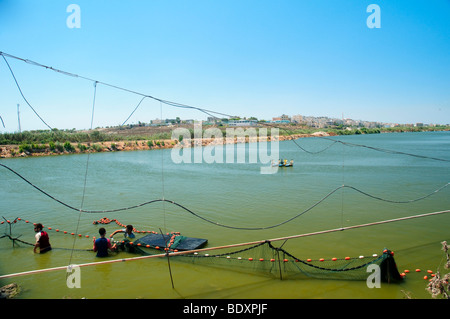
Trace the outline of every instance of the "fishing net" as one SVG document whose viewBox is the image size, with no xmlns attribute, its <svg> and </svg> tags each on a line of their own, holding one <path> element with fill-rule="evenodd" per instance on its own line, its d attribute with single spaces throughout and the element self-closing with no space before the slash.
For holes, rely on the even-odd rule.
<svg viewBox="0 0 450 319">
<path fill-rule="evenodd" d="M 274 247 L 270 242 L 264 242 L 247 248 L 225 253 L 217 254 L 201 254 L 199 253 L 187 256 L 180 255 L 180 259 L 184 259 L 196 264 L 230 268 L 240 271 L 265 274 L 282 279 L 308 277 L 322 279 L 353 280 L 366 280 L 369 274 L 367 270 L 369 265 L 377 264 L 380 268 L 381 281 L 390 282 L 403 280 L 397 269 L 393 255 L 389 250 L 385 250 L 380 256 L 374 255 L 367 257 L 362 256 L 353 258 L 348 257 L 340 259 L 336 258 L 315 260 L 298 258 L 283 249 Z"/>
<path fill-rule="evenodd" d="M 373 271 L 372 265 L 376 265 L 382 282 L 398 282 L 403 279 L 397 268 L 393 252 L 385 248 L 380 255 L 360 256 L 356 257 L 308 259 L 300 258 L 279 247 L 275 247 L 272 241 L 264 241 L 254 244 L 241 244 L 212 248 L 203 249 L 207 243 L 207 239 L 194 238 L 183 236 L 178 232 L 174 232 L 163 234 L 152 231 L 139 231 L 134 228 L 134 231 L 145 236 L 131 240 L 127 238 L 114 242 L 117 248 L 114 255 L 123 251 L 141 255 L 161 255 L 156 257 L 163 257 L 168 256 L 171 260 L 191 263 L 199 266 L 216 267 L 234 271 L 263 275 L 283 279 L 310 278 L 344 280 L 366 280 Z M 114 222 L 121 226 L 126 226 L 117 220 L 102 219 L 93 224 L 106 224 Z M 1 238 L 6 237 L 17 243 L 33 244 L 13 237 L 5 233 Z M 15 222 L 7 221 L 10 226 Z"/>
<path fill-rule="evenodd" d="M 274 246 L 271 241 L 266 241 L 253 245 L 237 248 L 224 252 L 224 248 L 220 249 L 203 251 L 199 248 L 206 246 L 207 240 L 182 236 L 178 231 L 164 234 L 152 233 L 133 241 L 126 239 L 115 243 L 119 250 L 125 250 L 129 252 L 144 255 L 151 255 L 165 253 L 176 253 L 169 256 L 176 261 L 187 262 L 201 266 L 216 267 L 235 271 L 260 274 L 282 279 L 293 278 L 307 278 L 345 280 L 366 280 L 372 272 L 368 267 L 374 264 L 378 266 L 381 282 L 400 282 L 403 278 L 398 271 L 392 250 L 384 249 L 381 255 L 375 254 L 368 256 L 337 258 L 303 259 L 295 256 L 284 249 Z M 175 254 L 180 251 L 187 251 L 187 254 Z M 197 251 L 189 254 L 190 250 Z"/>
<path fill-rule="evenodd" d="M 225 252 L 218 250 L 197 251 L 193 253 L 169 255 L 171 260 L 191 263 L 201 266 L 214 267 L 247 273 L 255 273 L 271 277 L 283 279 L 309 278 L 343 280 L 366 280 L 372 272 L 368 267 L 373 264 L 378 266 L 381 282 L 400 282 L 403 278 L 398 271 L 392 251 L 386 249 L 379 255 L 323 259 L 304 259 L 298 258 L 281 248 L 274 247 L 269 240 L 249 247 Z M 139 241 L 131 242 L 126 240 L 120 242 L 121 248 L 130 252 L 146 255 L 165 253 L 178 251 L 163 247 L 158 247 L 159 252 L 151 247 L 139 245 Z"/>
</svg>

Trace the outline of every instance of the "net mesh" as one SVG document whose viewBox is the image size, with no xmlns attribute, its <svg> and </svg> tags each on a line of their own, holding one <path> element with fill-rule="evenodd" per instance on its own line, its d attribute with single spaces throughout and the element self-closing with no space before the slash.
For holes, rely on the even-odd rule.
<svg viewBox="0 0 450 319">
<path fill-rule="evenodd" d="M 353 257 L 321 259 L 307 259 L 299 258 L 280 247 L 275 247 L 272 241 L 265 241 L 254 244 L 239 244 L 213 248 L 199 249 L 208 243 L 206 239 L 192 238 L 183 236 L 178 232 L 162 234 L 146 231 L 135 231 L 141 233 L 149 234 L 132 242 L 128 239 L 114 242 L 118 250 L 114 250 L 114 255 L 122 251 L 143 255 L 167 255 L 176 261 L 187 262 L 201 266 L 216 267 L 241 272 L 264 275 L 281 279 L 290 278 L 308 278 L 346 280 L 367 280 L 374 268 L 368 269 L 372 265 L 377 265 L 380 272 L 380 279 L 384 282 L 401 282 L 403 278 L 398 271 L 393 252 L 385 248 L 381 255 L 376 255 Z M 15 243 L 34 245 L 5 233 L 1 238 L 9 238 Z M 100 223 L 109 223 L 116 220 L 106 220 L 102 219 Z M 16 223 L 6 220 L 9 225 Z M 124 225 L 116 221 L 120 226 Z"/>
<path fill-rule="evenodd" d="M 366 280 L 372 272 L 367 269 L 371 265 L 378 265 L 382 282 L 398 282 L 403 279 L 398 270 L 392 252 L 386 249 L 379 255 L 323 259 L 300 259 L 281 248 L 274 247 L 270 241 L 246 247 L 225 252 L 219 250 L 205 251 L 199 251 L 192 253 L 169 256 L 171 260 L 186 262 L 202 266 L 214 267 L 248 273 L 254 273 L 275 278 L 286 279 L 308 278 L 342 280 Z M 146 255 L 161 253 L 165 248 L 161 248 L 159 252 L 124 240 L 120 249 L 126 249 L 131 252 Z"/>
</svg>

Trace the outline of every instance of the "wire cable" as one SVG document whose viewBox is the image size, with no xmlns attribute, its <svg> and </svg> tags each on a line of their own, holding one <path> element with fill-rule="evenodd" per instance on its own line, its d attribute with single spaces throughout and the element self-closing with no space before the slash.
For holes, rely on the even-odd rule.
<svg viewBox="0 0 450 319">
<path fill-rule="evenodd" d="M 167 202 L 179 207 L 185 211 L 202 220 L 217 226 L 234 229 L 243 230 L 263 230 L 278 227 L 294 220 L 310 211 L 323 202 L 340 189 L 348 188 L 373 199 L 390 203 L 405 204 L 413 203 L 427 198 L 438 193 L 449 186 L 450 182 L 444 185 L 432 192 L 418 198 L 403 201 L 386 199 L 381 197 L 370 194 L 350 185 L 344 185 L 338 186 L 308 208 L 294 216 L 277 224 L 263 227 L 240 227 L 222 224 L 202 216 L 196 213 L 183 205 L 171 200 L 165 198 L 161 199 L 156 199 L 142 203 L 127 207 L 103 210 L 85 210 L 81 208 L 79 209 L 65 203 L 46 192 L 29 181 L 14 170 L 5 165 L 0 163 L 0 166 L 7 169 L 19 177 L 31 186 L 40 192 L 53 200 L 70 209 L 79 212 L 92 214 L 101 213 L 107 213 L 131 210 L 151 204 L 159 202 Z"/>
<path fill-rule="evenodd" d="M 24 95 L 20 86 L 11 67 L 10 66 L 5 56 L 1 51 L 0 54 L 3 58 L 10 71 L 12 76 L 19 91 L 22 97 L 27 104 L 42 122 L 51 130 L 53 130 L 53 128 L 45 122 L 45 121 L 37 112 L 33 107 L 28 101 Z"/>
<path fill-rule="evenodd" d="M 143 93 L 122 87 L 104 82 L 100 81 L 87 77 L 79 75 L 69 72 L 54 68 L 31 60 L 25 59 L 0 51 L 0 53 L 6 62 L 5 56 L 19 60 L 29 64 L 44 68 L 65 75 L 93 82 L 107 86 L 116 89 L 144 97 L 146 97 L 160 102 L 169 105 L 179 108 L 184 108 L 197 110 L 211 116 L 214 116 L 210 114 L 215 114 L 224 116 L 229 117 L 233 117 L 230 115 L 198 107 L 175 102 L 156 97 Z M 10 67 L 11 73 L 12 70 L 7 62 L 9 69 Z M 49 128 L 51 127 L 47 125 Z"/>
<path fill-rule="evenodd" d="M 64 75 L 82 79 L 107 86 L 119 90 L 142 96 L 143 98 L 124 122 L 123 126 L 140 105 L 144 98 L 149 98 L 164 104 L 175 107 L 196 110 L 215 118 L 219 115 L 231 118 L 232 115 L 184 104 L 163 99 L 122 87 L 93 79 L 88 77 L 82 76 L 76 74 L 51 67 L 37 62 L 22 58 L 0 51 L 0 53 L 8 66 L 19 90 L 22 96 L 27 103 L 46 126 L 53 130 L 34 109 L 26 99 L 21 90 L 19 85 L 9 64 L 6 59 L 6 56 L 12 58 L 22 61 L 26 63 L 47 69 Z M 422 155 L 390 150 L 386 149 L 359 144 L 351 143 L 320 136 L 315 136 L 315 137 L 334 142 L 321 150 L 313 152 L 304 148 L 294 140 L 292 140 L 296 146 L 305 152 L 311 154 L 317 154 L 323 152 L 337 143 L 341 143 L 344 145 L 351 146 L 364 147 L 373 150 L 393 154 L 403 155 L 446 162 L 450 162 L 450 159 L 444 159 Z M 262 125 L 280 129 L 286 132 L 293 132 L 283 127 L 279 127 L 271 123 L 259 123 Z"/>
<path fill-rule="evenodd" d="M 78 212 L 78 216 L 76 228 L 76 232 L 78 233 L 82 210 L 84 206 L 85 197 L 87 184 L 87 180 L 89 165 L 90 153 L 88 153 L 86 163 L 86 164 L 83 187 L 82 196 L 79 213 Z M 92 106 L 91 122 L 90 126 L 92 131 L 94 117 L 95 106 L 96 100 L 97 86 L 97 82 L 94 82 L 94 90 Z M 75 252 L 75 247 L 76 237 L 74 237 L 73 243 L 68 265 L 72 265 L 72 260 L 74 250 Z"/>
</svg>

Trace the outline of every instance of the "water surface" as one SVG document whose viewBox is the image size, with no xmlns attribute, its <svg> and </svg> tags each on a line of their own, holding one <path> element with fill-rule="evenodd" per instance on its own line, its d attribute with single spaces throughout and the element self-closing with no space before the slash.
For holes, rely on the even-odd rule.
<svg viewBox="0 0 450 319">
<path fill-rule="evenodd" d="M 15 245 L 6 238 L 0 239 L 0 274 L 5 274 L 98 261 L 94 253 L 81 250 L 92 248 L 92 236 L 98 236 L 98 227 L 92 222 L 103 217 L 114 218 L 143 230 L 180 231 L 182 235 L 208 239 L 208 247 L 212 247 L 288 236 L 450 209 L 449 187 L 421 201 L 405 204 L 389 203 L 373 199 L 347 188 L 336 192 L 319 205 L 288 223 L 273 227 L 303 212 L 341 185 L 350 185 L 375 196 L 396 201 L 406 201 L 424 196 L 450 182 L 449 162 L 375 151 L 371 149 L 337 143 L 323 151 L 333 142 L 317 138 L 304 138 L 293 141 L 280 142 L 280 156 L 295 161 L 294 167 L 281 169 L 274 175 L 260 175 L 261 163 L 172 163 L 170 150 L 139 151 L 9 159 L 3 159 L 1 163 L 12 168 L 38 187 L 64 203 L 87 210 L 107 210 L 130 206 L 161 198 L 173 200 L 213 223 L 203 220 L 170 203 L 157 203 L 119 212 L 90 214 L 74 211 L 47 197 L 5 169 L 1 167 L 0 212 L 6 219 L 13 220 L 17 217 L 53 228 L 49 232 L 54 250 L 45 255 L 35 255 L 31 246 Z M 413 298 L 429 298 L 423 273 L 410 273 L 403 284 L 383 284 L 381 288 L 369 289 L 364 281 L 321 280 L 308 278 L 281 280 L 258 273 L 242 272 L 235 268 L 219 269 L 172 260 L 171 267 L 176 290 L 172 289 L 166 260 L 154 258 L 139 261 L 82 267 L 81 289 L 68 289 L 65 270 L 0 280 L 0 286 L 15 281 L 23 288 L 20 298 L 323 298 L 404 298 L 406 290 Z M 380 254 L 385 247 L 393 250 L 400 270 L 409 269 L 436 270 L 444 264 L 440 241 L 449 240 L 448 228 L 450 215 L 437 216 L 290 240 L 284 243 L 283 248 L 301 258 L 325 258 Z M 346 142 L 450 160 L 450 132 L 427 132 L 418 133 L 385 134 L 333 137 Z M 32 243 L 34 236 L 32 226 L 22 221 L 11 226 L 12 234 Z M 114 224 L 105 225 L 108 234 L 119 228 Z M 128 253 L 121 253 L 108 259 L 134 257 Z M 1 233 L 9 233 L 9 225 L 3 223 Z M 243 230 L 238 228 L 267 228 L 263 230 Z M 71 231 L 83 237 L 70 236 Z M 53 231 L 66 230 L 69 234 Z"/>
</svg>

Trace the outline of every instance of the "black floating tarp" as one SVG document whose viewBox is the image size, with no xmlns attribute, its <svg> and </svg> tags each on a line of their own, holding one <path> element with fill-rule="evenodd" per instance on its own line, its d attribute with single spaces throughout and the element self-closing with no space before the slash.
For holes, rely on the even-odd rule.
<svg viewBox="0 0 450 319">
<path fill-rule="evenodd" d="M 207 239 L 193 238 L 179 235 L 174 237 L 171 235 L 155 234 L 149 234 L 135 241 L 134 244 L 140 244 L 141 247 L 148 247 L 154 248 L 158 247 L 162 249 L 166 247 L 170 242 L 172 238 L 174 239 L 171 244 L 170 249 L 174 250 L 176 249 L 180 251 L 194 250 L 202 247 L 207 244 Z"/>
</svg>

